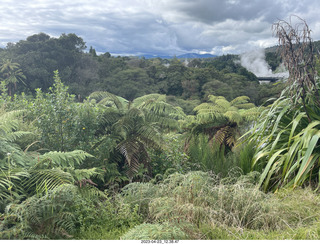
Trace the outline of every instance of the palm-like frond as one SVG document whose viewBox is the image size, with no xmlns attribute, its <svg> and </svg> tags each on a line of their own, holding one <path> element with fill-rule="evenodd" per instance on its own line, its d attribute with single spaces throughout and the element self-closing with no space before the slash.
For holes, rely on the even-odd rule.
<svg viewBox="0 0 320 244">
<path fill-rule="evenodd" d="M 134 174 L 138 172 L 140 167 L 143 165 L 145 168 L 149 169 L 149 174 L 151 174 L 150 170 L 149 161 L 150 159 L 147 152 L 145 144 L 137 140 L 127 140 L 123 142 L 121 142 L 118 146 L 119 150 L 125 157 L 126 161 L 125 161 L 128 167 L 127 173 L 130 178 L 132 178 Z"/>
<path fill-rule="evenodd" d="M 11 111 L 7 112 L 3 111 L 2 112 L 0 116 L 0 133 L 7 133 L 12 132 L 12 131 L 17 129 L 19 124 L 19 116 L 21 116 L 24 112 L 24 110 L 14 110 L 16 111 Z"/>
<path fill-rule="evenodd" d="M 63 152 L 51 151 L 42 155 L 38 155 L 38 158 L 36 158 L 37 162 L 35 164 L 33 168 L 36 169 L 36 168 L 67 167 L 73 167 L 76 165 L 74 164 L 80 165 L 85 159 L 89 157 L 94 157 L 91 155 L 81 150 L 73 150 L 75 151 L 67 152 Z"/>
<path fill-rule="evenodd" d="M 29 176 L 29 174 L 26 168 L 29 158 L 28 156 L 24 154 L 20 147 L 15 143 L 16 139 L 31 133 L 28 132 L 18 131 L 19 127 L 19 118 L 24 111 L 20 110 L 21 111 L 13 111 L 9 112 L 1 111 L 0 120 L 0 154 L 1 158 L 3 158 L 0 162 L 0 199 L 4 199 L 9 198 L 12 200 L 16 198 L 21 194 L 23 194 L 23 187 L 21 183 L 23 180 Z"/>
<path fill-rule="evenodd" d="M 228 112 L 224 113 L 224 116 L 227 117 L 230 122 L 235 122 L 239 124 L 243 121 L 243 117 L 241 115 L 238 111 L 227 111 Z"/>
<path fill-rule="evenodd" d="M 50 239 L 65 238 L 71 238 L 72 233 L 74 233 L 75 229 L 76 216 L 70 211 L 72 206 L 79 195 L 78 187 L 69 184 L 65 184 L 52 190 L 48 190 L 46 195 L 39 194 L 28 198 L 23 203 L 8 206 L 6 211 L 9 215 L 14 217 L 12 222 L 21 230 L 16 234 L 22 239 L 28 236 L 37 239 L 41 239 L 46 238 Z"/>
<path fill-rule="evenodd" d="M 237 97 L 230 102 L 231 106 L 238 106 L 243 104 L 247 104 L 250 100 L 251 99 L 247 96 L 241 96 Z"/>
<path fill-rule="evenodd" d="M 131 176 L 138 171 L 141 165 L 144 165 L 147 169 L 149 166 L 149 157 L 147 152 L 147 148 L 160 148 L 160 134 L 158 130 L 158 126 L 154 123 L 150 123 L 146 118 L 144 113 L 140 110 L 136 108 L 131 108 L 123 118 L 116 123 L 113 127 L 114 131 L 123 137 L 117 146 L 117 148 L 121 154 L 125 157 L 125 161 L 129 169 L 129 176 Z"/>
<path fill-rule="evenodd" d="M 239 113 L 244 120 L 249 121 L 255 121 L 259 116 L 264 109 L 263 107 L 253 107 L 249 109 L 241 109 L 240 108 Z"/>
<path fill-rule="evenodd" d="M 65 184 L 69 184 L 73 183 L 73 178 L 71 174 L 62 170 L 58 168 L 56 169 L 43 169 L 33 170 L 29 171 L 30 175 L 29 179 L 25 182 L 28 191 L 39 193 L 47 192 Z"/>
<path fill-rule="evenodd" d="M 236 144 L 237 138 L 236 139 L 237 133 L 238 133 L 236 124 L 231 124 L 223 127 L 215 133 L 215 137 L 216 141 L 218 141 L 220 145 L 225 145 L 231 148 Z"/>
<path fill-rule="evenodd" d="M 214 121 L 220 121 L 224 119 L 225 118 L 223 113 L 225 112 L 221 107 L 217 107 L 209 103 L 203 103 L 194 108 L 194 111 L 197 112 L 196 119 L 197 117 L 198 122 L 202 123 L 206 123 Z"/>
<path fill-rule="evenodd" d="M 94 92 L 89 95 L 89 99 L 94 99 L 98 100 L 99 104 L 102 104 L 108 107 L 116 107 L 117 109 L 122 111 L 122 110 L 126 109 L 129 102 L 125 99 L 121 97 L 115 95 L 111 93 L 104 91 L 98 91 Z"/>
<path fill-rule="evenodd" d="M 96 185 L 91 179 L 92 177 L 96 177 L 103 181 L 104 181 L 103 177 L 104 171 L 101 169 L 95 168 L 83 169 L 79 169 L 67 168 L 66 171 L 71 174 L 74 183 L 75 182 L 81 188 L 87 185 Z"/>
<path fill-rule="evenodd" d="M 28 178 L 30 174 L 25 170 L 20 168 L 16 168 L 12 169 L 9 170 L 4 168 L 0 169 L 0 198 L 1 200 L 6 199 L 14 200 L 19 194 L 23 194 L 23 190 L 21 186 L 21 181 L 26 178 Z"/>
<path fill-rule="evenodd" d="M 137 98 L 133 100 L 132 105 L 132 106 L 137 107 L 139 107 L 144 104 L 151 101 L 162 102 L 166 102 L 166 95 L 160 94 L 149 94 Z"/>
<path fill-rule="evenodd" d="M 8 59 L 4 60 L 3 60 L 1 65 L 0 72 L 3 73 L 12 71 L 19 68 L 21 66 L 17 63 L 13 63 L 12 60 Z"/>
<path fill-rule="evenodd" d="M 123 156 L 125 163 L 129 169 L 130 178 L 143 165 L 150 170 L 149 167 L 149 158 L 147 148 L 160 148 L 160 131 L 162 130 L 179 129 L 179 120 L 184 119 L 185 115 L 182 109 L 166 103 L 166 96 L 158 94 L 151 94 L 137 98 L 131 103 L 126 100 L 105 92 L 97 92 L 90 95 L 90 98 L 103 99 L 98 102 L 104 106 L 110 106 L 118 109 L 117 120 L 111 127 L 110 133 L 103 138 L 96 146 L 102 145 L 107 141 L 111 139 L 116 142 L 117 146 L 113 147 L 115 156 L 118 153 Z M 105 116 L 110 115 L 106 111 Z"/>
</svg>

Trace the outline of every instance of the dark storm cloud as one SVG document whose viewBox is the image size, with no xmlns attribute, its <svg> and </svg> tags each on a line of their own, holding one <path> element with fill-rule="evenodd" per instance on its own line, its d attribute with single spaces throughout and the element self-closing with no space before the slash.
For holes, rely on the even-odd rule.
<svg viewBox="0 0 320 244">
<path fill-rule="evenodd" d="M 320 39 L 319 4 L 318 0 L 201 0 L 108 0 L 104 1 L 96 0 L 91 1 L 75 0 L 71 1 L 33 0 L 18 1 L 0 0 L 1 7 L 0 12 L 0 42 L 4 45 L 9 41 L 17 41 L 35 33 L 44 32 L 53 36 L 58 36 L 62 33 L 74 33 L 80 36 L 87 42 L 87 46 L 94 46 L 98 52 L 108 52 L 120 54 L 134 54 L 149 53 L 168 54 L 172 55 L 187 52 L 211 52 L 217 54 L 229 52 L 238 53 L 254 47 L 264 47 L 276 44 L 276 39 L 272 37 L 271 26 L 278 19 L 288 19 L 291 14 L 296 14 L 307 20 L 310 27 L 313 31 L 313 39 Z"/>
<path fill-rule="evenodd" d="M 186 1 L 181 1 L 175 2 L 174 7 L 180 11 L 184 12 L 188 16 L 192 19 L 209 24 L 212 23 L 223 21 L 226 19 L 243 20 L 247 20 L 259 18 L 260 16 L 264 16 L 265 20 L 272 21 L 276 18 L 276 13 L 282 10 L 283 8 L 280 2 L 274 1 L 247 0 L 238 1 L 236 0 L 225 1 L 217 0 L 202 0 L 196 1 L 188 0 Z"/>
</svg>

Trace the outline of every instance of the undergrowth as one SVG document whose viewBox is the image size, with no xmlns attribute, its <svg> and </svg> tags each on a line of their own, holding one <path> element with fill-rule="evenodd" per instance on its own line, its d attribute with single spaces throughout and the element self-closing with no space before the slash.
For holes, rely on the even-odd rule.
<svg viewBox="0 0 320 244">
<path fill-rule="evenodd" d="M 253 172 L 248 175 L 237 178 L 230 177 L 222 180 L 214 174 L 198 171 L 184 174 L 174 173 L 155 186 L 149 183 L 134 183 L 129 185 L 124 189 L 121 197 L 123 201 L 133 206 L 139 204 L 139 213 L 144 216 L 145 224 L 135 227 L 121 237 L 123 239 L 165 239 L 173 234 L 171 239 L 175 239 L 175 234 L 180 233 L 178 239 L 306 239 L 317 239 L 319 235 L 320 199 L 311 189 L 282 190 L 276 193 L 267 194 L 259 190 L 255 184 L 260 173 Z M 184 232 L 185 236 L 179 232 Z"/>
</svg>

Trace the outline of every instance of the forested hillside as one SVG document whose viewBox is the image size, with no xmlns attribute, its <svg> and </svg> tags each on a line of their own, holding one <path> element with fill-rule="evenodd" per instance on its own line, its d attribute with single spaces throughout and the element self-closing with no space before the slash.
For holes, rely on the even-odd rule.
<svg viewBox="0 0 320 244">
<path fill-rule="evenodd" d="M 15 64 L 19 65 L 19 70 L 24 77 L 16 81 L 15 92 L 19 93 L 23 91 L 34 94 L 36 88 L 41 88 L 45 93 L 53 83 L 52 75 L 54 70 L 59 70 L 60 77 L 69 88 L 69 92 L 76 95 L 81 101 L 91 93 L 95 91 L 107 91 L 125 98 L 131 101 L 140 96 L 152 93 L 164 94 L 184 99 L 204 101 L 209 94 L 224 96 L 228 99 L 233 99 L 238 96 L 244 95 L 249 97 L 258 106 L 268 98 L 279 93 L 280 89 L 276 89 L 271 85 L 259 85 L 257 77 L 248 71 L 239 64 L 237 55 L 227 55 L 215 58 L 180 60 L 176 58 L 170 59 L 147 59 L 136 57 L 114 57 L 107 52 L 98 56 L 94 48 L 90 47 L 89 52 L 85 52 L 86 44 L 83 39 L 73 34 L 63 34 L 58 38 L 51 37 L 43 32 L 31 36 L 14 44 L 10 42 L 6 48 L 0 50 L 0 56 L 3 79 L 7 71 L 5 67 Z"/>
</svg>

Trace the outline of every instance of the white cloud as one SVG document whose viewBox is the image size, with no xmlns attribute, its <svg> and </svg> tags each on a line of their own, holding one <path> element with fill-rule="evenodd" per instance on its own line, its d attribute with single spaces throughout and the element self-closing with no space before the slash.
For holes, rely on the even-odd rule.
<svg viewBox="0 0 320 244">
<path fill-rule="evenodd" d="M 43 32 L 53 36 L 58 36 L 62 33 L 74 33 L 80 36 L 87 42 L 87 46 L 94 46 L 98 52 L 127 53 L 144 53 L 175 54 L 194 51 L 203 52 L 213 52 L 218 55 L 227 52 L 239 53 L 243 52 L 251 46 L 264 47 L 275 44 L 276 39 L 272 37 L 271 24 L 279 19 L 288 19 L 289 15 L 294 13 L 306 19 L 314 35 L 314 39 L 320 39 L 320 22 L 318 17 L 320 2 L 316 0 L 231 0 L 226 1 L 216 0 L 110 0 L 103 1 L 97 0 L 88 1 L 80 0 L 69 1 L 65 0 L 56 1 L 50 0 L 26 0 L 22 1 L 14 0 L 0 0 L 0 43 L 11 41 L 18 41 L 36 33 Z"/>
</svg>

